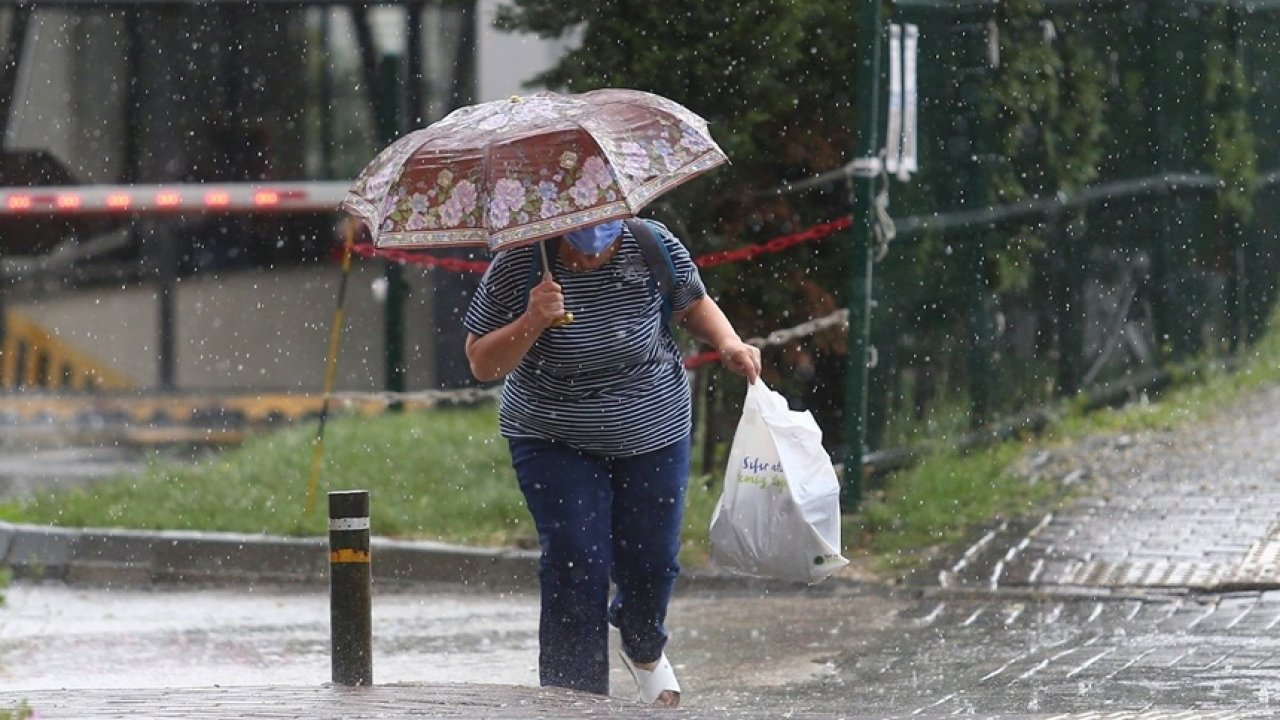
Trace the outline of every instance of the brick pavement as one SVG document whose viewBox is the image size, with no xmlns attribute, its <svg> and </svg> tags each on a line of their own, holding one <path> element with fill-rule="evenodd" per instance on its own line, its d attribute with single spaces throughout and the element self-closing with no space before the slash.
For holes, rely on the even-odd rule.
<svg viewBox="0 0 1280 720">
<path fill-rule="evenodd" d="M 1066 451 L 1054 469 L 1086 476 L 1090 492 L 1059 511 L 1031 521 L 998 525 L 976 540 L 962 557 L 930 579 L 946 587 L 994 590 L 1025 587 L 1062 591 L 1080 589 L 1121 591 L 1128 589 L 1223 592 L 1280 588 L 1280 432 L 1280 388 L 1265 389 L 1229 412 L 1172 432 L 1151 432 L 1093 442 L 1086 451 Z"/>
<path fill-rule="evenodd" d="M 1276 717 L 1280 691 L 1280 590 L 1271 592 L 1194 595 L 1101 595 L 1091 598 L 1037 594 L 970 596 L 939 592 L 900 616 L 904 624 L 893 642 L 878 642 L 839 658 L 839 675 L 847 680 L 874 677 L 878 681 L 860 695 L 862 707 L 957 713 L 1038 707 L 1078 711 L 1101 706 L 1124 708 L 1176 708 L 1198 718 L 1226 712 L 1226 717 Z"/>
<path fill-rule="evenodd" d="M 79 720 L 179 720 L 224 719 L 265 720 L 306 718 L 310 720 L 392 720 L 423 717 L 452 718 L 575 720 L 590 718 L 625 718 L 629 720 L 771 720 L 781 717 L 796 720 L 838 718 L 852 720 L 940 720 L 955 713 L 862 714 L 822 714 L 741 708 L 656 709 L 612 699 L 563 691 L 477 684 L 376 686 L 368 688 L 294 687 L 181 688 L 152 690 L 80 690 L 73 693 L 41 692 L 18 696 L 0 693 L 0 712 L 24 702 L 39 709 L 41 720 L 68 718 Z M 1242 711 L 1103 711 L 1078 713 L 1028 714 L 965 713 L 970 720 L 1244 720 L 1262 716 Z"/>
<path fill-rule="evenodd" d="M 897 637 L 871 640 L 834 658 L 834 679 L 788 690 L 817 704 L 839 694 L 856 694 L 860 708 L 943 714 L 1049 709 L 1082 711 L 1099 707 L 1148 708 L 1158 717 L 1277 717 L 1280 687 L 1280 453 L 1280 388 L 1262 391 L 1230 411 L 1178 430 L 1090 440 L 1077 447 L 1055 449 L 1038 462 L 1045 478 L 1078 480 L 1082 492 L 1059 510 L 1039 518 L 993 524 L 945 565 L 912 578 L 926 597 L 902 615 Z"/>
</svg>

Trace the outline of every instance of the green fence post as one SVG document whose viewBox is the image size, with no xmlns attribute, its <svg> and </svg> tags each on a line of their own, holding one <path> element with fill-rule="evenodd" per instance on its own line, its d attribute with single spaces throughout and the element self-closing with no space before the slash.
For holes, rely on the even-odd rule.
<svg viewBox="0 0 1280 720">
<path fill-rule="evenodd" d="M 956 199 L 962 208 L 976 210 L 988 207 L 993 201 L 991 164 L 1000 161 L 997 154 L 1000 143 L 985 115 L 983 105 L 990 92 L 994 74 L 989 49 L 993 40 L 991 26 L 973 16 L 952 23 L 949 29 L 952 69 L 957 75 L 954 111 L 960 124 L 967 128 L 964 139 L 952 139 L 961 145 L 954 149 L 955 174 L 959 192 Z M 969 401 L 969 427 L 976 429 L 987 423 L 993 416 L 995 377 L 997 299 L 994 295 L 988 263 L 988 245 L 995 229 L 989 224 L 978 224 L 959 232 L 952 241 L 959 273 L 959 294 L 967 337 L 964 379 Z"/>
<path fill-rule="evenodd" d="M 1155 170 L 1169 175 L 1193 171 L 1195 148 L 1205 139 L 1196 117 L 1203 105 L 1201 83 L 1187 81 L 1198 74 L 1196 53 L 1190 51 L 1201 29 L 1195 20 L 1184 15 L 1188 7 L 1179 3 L 1145 2 L 1145 39 L 1134 38 L 1144 55 L 1148 79 L 1144 104 L 1152 119 L 1148 144 Z M 1193 269 L 1196 232 L 1202 232 L 1201 217 L 1188 193 L 1196 191 L 1175 186 L 1153 201 L 1151 208 L 1156 225 L 1151 252 L 1154 295 L 1153 310 L 1157 339 L 1174 358 L 1185 358 L 1198 348 L 1196 321 L 1202 314 L 1199 299 L 1203 287 L 1194 283 Z"/>
<path fill-rule="evenodd" d="M 1083 264 L 1085 260 L 1080 244 L 1083 240 L 1082 221 L 1070 214 L 1053 219 L 1051 234 L 1051 242 L 1054 307 L 1057 329 L 1058 367 L 1055 394 L 1064 397 L 1072 396 L 1079 391 L 1083 374 L 1084 319 L 1085 321 L 1083 282 L 1086 273 Z"/>
<path fill-rule="evenodd" d="M 970 408 L 970 429 L 978 429 L 992 419 L 995 350 L 995 304 L 987 277 L 986 234 L 985 229 L 961 239 L 963 246 L 960 254 L 969 275 L 966 291 L 968 296 L 967 322 L 970 334 L 969 353 L 967 367 Z"/>
<path fill-rule="evenodd" d="M 850 255 L 850 284 L 848 326 L 848 366 L 845 411 L 845 451 L 842 503 L 846 511 L 856 510 L 861 503 L 864 455 L 866 446 L 866 422 L 872 271 L 872 236 L 876 174 L 868 168 L 856 169 L 851 181 L 853 193 L 852 251 Z M 865 162 L 879 157 L 879 95 L 882 21 L 880 0 L 862 0 L 858 36 L 858 50 L 855 159 Z"/>
</svg>

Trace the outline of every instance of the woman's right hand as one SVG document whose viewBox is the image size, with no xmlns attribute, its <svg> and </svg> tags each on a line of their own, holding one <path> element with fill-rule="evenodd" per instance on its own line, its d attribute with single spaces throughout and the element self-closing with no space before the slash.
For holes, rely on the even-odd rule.
<svg viewBox="0 0 1280 720">
<path fill-rule="evenodd" d="M 564 298 L 561 286 L 555 282 L 549 274 L 545 274 L 541 283 L 531 289 L 525 312 L 508 325 L 480 336 L 469 332 L 466 342 L 466 353 L 473 375 L 482 382 L 491 382 L 502 378 L 514 370 L 545 330 L 571 320 L 572 316 L 565 312 Z"/>
<path fill-rule="evenodd" d="M 527 312 L 540 328 L 546 329 L 551 327 L 565 316 L 564 296 L 561 286 L 555 282 L 550 273 L 544 273 L 542 282 L 531 289 L 527 307 Z"/>
</svg>

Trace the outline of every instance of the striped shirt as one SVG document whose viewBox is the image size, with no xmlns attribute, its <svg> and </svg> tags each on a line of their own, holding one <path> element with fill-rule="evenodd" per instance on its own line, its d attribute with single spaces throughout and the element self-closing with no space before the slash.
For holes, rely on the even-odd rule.
<svg viewBox="0 0 1280 720">
<path fill-rule="evenodd" d="M 500 407 L 500 433 L 505 437 L 533 437 L 561 442 L 585 452 L 606 456 L 630 456 L 663 448 L 685 437 L 691 431 L 691 399 L 678 348 L 667 325 L 662 320 L 662 301 L 637 241 L 624 226 L 620 248 L 607 263 L 596 269 L 573 272 L 555 257 L 553 275 L 563 289 L 566 310 L 575 316 L 571 325 L 546 330 L 504 382 Z M 493 260 L 469 306 L 463 323 L 468 331 L 480 337 L 514 322 L 526 310 L 534 245 L 501 252 Z M 649 221 L 668 251 L 675 268 L 675 288 L 670 297 L 672 313 L 679 313 L 707 294 L 688 250 L 659 223 Z"/>
</svg>

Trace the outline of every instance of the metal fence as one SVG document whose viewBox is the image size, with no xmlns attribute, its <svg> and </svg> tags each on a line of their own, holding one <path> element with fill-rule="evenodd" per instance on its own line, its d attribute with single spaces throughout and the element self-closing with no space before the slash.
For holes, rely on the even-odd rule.
<svg viewBox="0 0 1280 720">
<path fill-rule="evenodd" d="M 905 182 L 888 175 L 879 178 L 894 238 L 875 267 L 866 426 L 870 462 L 897 448 L 924 443 L 956 444 L 967 433 L 1077 394 L 1158 375 L 1159 370 L 1197 358 L 1232 356 L 1260 335 L 1275 303 L 1280 248 L 1280 85 L 1273 76 L 1280 59 L 1280 4 L 1215 2 L 979 2 L 908 0 L 896 3 L 891 21 L 918 30 L 919 172 Z M 793 372 L 785 381 L 795 402 L 815 411 L 834 456 L 844 458 L 844 364 L 840 357 L 807 378 Z M 733 435 L 722 404 L 706 403 L 712 445 Z M 810 206 L 848 207 L 834 184 Z M 826 285 L 845 302 L 839 276 Z M 704 467 L 712 470 L 714 451 L 705 450 Z"/>
<path fill-rule="evenodd" d="M 1032 406 L 1192 357 L 1231 355 L 1262 332 L 1276 296 L 1277 176 L 1280 90 L 1271 75 L 1280 53 L 1280 25 L 1272 8 L 1261 4 L 1191 3 L 900 3 L 897 20 L 919 23 L 922 172 L 912 187 L 894 187 L 897 240 L 878 270 L 872 340 L 880 361 L 871 373 L 869 448 L 883 448 L 892 426 L 911 427 L 902 414 L 924 422 L 949 396 L 964 398 L 968 426 L 977 427 Z"/>
</svg>

